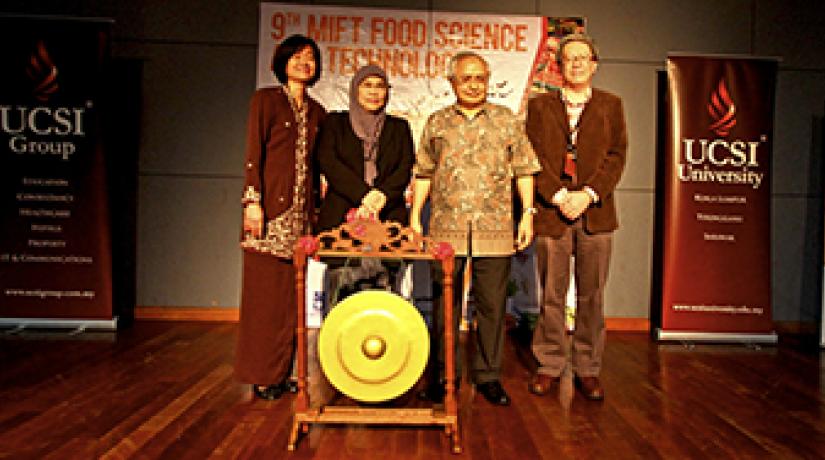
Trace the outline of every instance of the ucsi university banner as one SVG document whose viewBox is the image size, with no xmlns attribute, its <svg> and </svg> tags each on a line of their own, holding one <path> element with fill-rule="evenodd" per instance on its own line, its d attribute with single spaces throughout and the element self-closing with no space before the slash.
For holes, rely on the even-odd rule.
<svg viewBox="0 0 825 460">
<path fill-rule="evenodd" d="M 0 16 L 0 48 L 4 66 L 0 76 L 0 323 L 73 324 L 72 320 L 99 327 L 95 322 L 112 323 L 112 286 L 110 229 L 101 124 L 103 105 L 104 72 L 109 54 L 110 21 Z"/>
<path fill-rule="evenodd" d="M 667 87 L 663 152 L 659 167 L 659 208 L 661 299 L 652 299 L 661 304 L 659 339 L 712 340 L 775 341 L 771 311 L 771 154 L 774 102 L 777 62 L 772 59 L 693 56 L 669 56 L 667 63 Z"/>
</svg>

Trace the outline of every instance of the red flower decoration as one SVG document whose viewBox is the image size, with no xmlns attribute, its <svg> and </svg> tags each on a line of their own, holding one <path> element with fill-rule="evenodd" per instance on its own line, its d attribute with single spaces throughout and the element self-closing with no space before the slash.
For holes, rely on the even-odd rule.
<svg viewBox="0 0 825 460">
<path fill-rule="evenodd" d="M 357 219 L 357 208 L 351 208 L 346 214 L 345 220 L 347 223 L 351 223 Z"/>
<path fill-rule="evenodd" d="M 298 246 L 304 250 L 307 255 L 311 255 L 315 253 L 319 248 L 319 241 L 315 237 L 307 235 L 302 237 L 298 241 Z"/>
<path fill-rule="evenodd" d="M 352 208 L 346 213 L 345 220 L 346 223 L 351 223 L 357 221 L 367 221 L 378 222 L 378 217 L 376 213 L 371 213 L 366 217 L 358 215 L 358 208 Z"/>
<path fill-rule="evenodd" d="M 451 244 L 444 242 L 438 242 L 435 246 L 432 252 L 437 260 L 442 261 L 449 257 L 454 255 L 455 252 Z"/>
<path fill-rule="evenodd" d="M 362 237 L 366 234 L 366 227 L 362 224 L 358 224 L 353 227 L 353 232 L 355 236 Z"/>
</svg>

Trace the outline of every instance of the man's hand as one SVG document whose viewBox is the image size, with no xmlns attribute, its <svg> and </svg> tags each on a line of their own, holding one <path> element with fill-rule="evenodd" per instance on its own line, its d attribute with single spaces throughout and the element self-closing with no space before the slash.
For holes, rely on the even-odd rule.
<svg viewBox="0 0 825 460">
<path fill-rule="evenodd" d="M 410 228 L 416 233 L 420 235 L 423 233 L 422 225 L 421 225 L 419 216 L 416 214 L 411 214 L 410 217 Z"/>
<path fill-rule="evenodd" d="M 410 227 L 416 234 L 423 235 L 423 228 L 421 222 L 421 213 L 429 193 L 431 183 L 429 178 L 415 178 L 412 184 L 413 194 L 412 205 L 410 211 Z"/>
<path fill-rule="evenodd" d="M 533 214 L 524 213 L 519 223 L 516 243 L 518 251 L 523 251 L 529 246 L 534 236 L 533 227 Z"/>
<path fill-rule="evenodd" d="M 592 203 L 592 198 L 586 191 L 575 191 L 573 192 L 568 192 L 566 198 L 559 207 L 563 215 L 570 220 L 577 220 L 581 215 Z"/>
<path fill-rule="evenodd" d="M 260 204 L 252 202 L 246 205 L 243 212 L 243 228 L 244 234 L 256 239 L 260 239 L 262 235 L 263 225 L 263 213 Z"/>
</svg>

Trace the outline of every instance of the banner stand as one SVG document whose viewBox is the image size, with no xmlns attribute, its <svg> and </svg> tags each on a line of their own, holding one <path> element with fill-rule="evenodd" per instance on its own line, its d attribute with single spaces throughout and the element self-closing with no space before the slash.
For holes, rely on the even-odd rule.
<svg viewBox="0 0 825 460">
<path fill-rule="evenodd" d="M 10 326 L 19 331 L 29 328 L 36 328 L 41 329 L 45 328 L 56 329 L 73 329 L 77 332 L 82 332 L 88 329 L 111 331 L 117 330 L 118 317 L 115 317 L 110 320 L 88 319 L 48 319 L 26 318 L 0 318 L 0 327 Z"/>
<path fill-rule="evenodd" d="M 825 268 L 823 271 L 823 282 L 820 288 L 822 292 L 821 314 L 820 321 L 820 347 L 825 349 Z M 825 153 L 825 118 L 820 120 L 820 127 L 821 131 L 820 138 L 822 144 L 821 148 L 821 152 Z M 823 225 L 825 228 L 825 212 L 823 212 Z M 825 241 L 825 231 L 821 237 L 821 241 Z"/>
<path fill-rule="evenodd" d="M 706 55 L 668 53 L 666 78 L 658 77 L 656 240 L 654 244 L 654 275 L 651 304 L 657 307 L 656 314 L 651 314 L 652 334 L 659 341 L 717 342 L 776 344 L 778 340 L 772 319 L 771 270 L 771 210 L 771 175 L 774 101 L 778 60 L 766 57 Z"/>
<path fill-rule="evenodd" d="M 113 112 L 109 98 L 112 19 L 0 15 L 0 44 L 5 66 L 0 78 L 0 261 L 0 324 L 13 330 L 59 328 L 81 331 L 88 329 L 116 329 L 118 322 L 113 307 L 113 270 L 111 202 L 110 190 L 122 191 L 121 187 L 109 187 L 108 169 L 115 160 L 109 161 L 111 145 L 106 140 L 122 142 L 108 132 Z"/>
<path fill-rule="evenodd" d="M 685 341 L 690 342 L 723 343 L 738 342 L 743 343 L 774 344 L 778 343 L 778 336 L 775 332 L 767 333 L 721 333 L 707 332 L 685 331 L 676 331 L 656 329 L 656 339 L 659 341 Z"/>
</svg>

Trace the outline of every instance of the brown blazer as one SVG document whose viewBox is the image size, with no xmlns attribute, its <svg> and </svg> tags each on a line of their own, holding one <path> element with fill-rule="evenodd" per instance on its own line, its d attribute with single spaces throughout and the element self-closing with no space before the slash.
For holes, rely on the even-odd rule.
<svg viewBox="0 0 825 460">
<path fill-rule="evenodd" d="M 599 195 L 599 201 L 591 206 L 583 215 L 585 229 L 591 233 L 614 231 L 618 226 L 618 222 L 613 193 L 623 171 L 626 158 L 627 138 L 621 99 L 613 94 L 594 88 L 591 99 L 581 115 L 577 146 L 577 166 L 578 184 L 573 184 L 561 178 L 567 142 L 568 118 L 558 90 L 532 98 L 528 104 L 526 131 L 543 169 L 535 178 L 536 204 L 539 212 L 534 219 L 534 230 L 536 235 L 556 237 L 561 236 L 565 227 L 571 224 L 551 202 L 552 197 L 563 187 L 573 190 L 581 190 L 585 185 L 590 187 Z"/>
<path fill-rule="evenodd" d="M 261 88 L 253 95 L 250 105 L 250 112 L 247 129 L 246 174 L 244 189 L 250 186 L 261 193 L 261 205 L 267 222 L 281 214 L 291 206 L 295 179 L 295 145 L 298 135 L 295 125 L 295 118 L 283 87 Z M 325 109 L 316 101 L 307 95 L 308 111 L 307 116 L 308 142 L 308 166 L 310 170 L 310 177 L 314 178 L 317 173 L 312 167 L 312 159 L 314 143 L 319 125 L 325 115 Z M 318 184 L 312 179 L 307 185 L 307 204 L 312 205 L 312 189 Z"/>
</svg>

